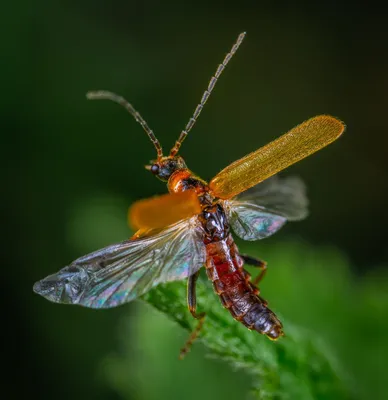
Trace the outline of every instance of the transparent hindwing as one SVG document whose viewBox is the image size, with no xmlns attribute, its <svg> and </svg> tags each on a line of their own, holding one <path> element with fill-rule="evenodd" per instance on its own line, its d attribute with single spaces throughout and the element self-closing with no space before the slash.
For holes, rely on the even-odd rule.
<svg viewBox="0 0 388 400">
<path fill-rule="evenodd" d="M 230 224 L 237 235 L 245 240 L 256 240 L 265 238 L 275 233 L 285 224 L 287 220 L 293 221 L 302 219 L 306 217 L 308 213 L 308 201 L 305 192 L 305 186 L 301 180 L 297 177 L 281 178 L 274 176 L 246 191 L 233 199 L 222 201 L 226 210 Z"/>
<path fill-rule="evenodd" d="M 160 283 L 183 279 L 197 272 L 206 261 L 206 251 L 203 242 L 203 231 L 196 217 L 192 217 L 181 221 L 162 230 L 152 235 L 133 240 L 127 240 L 118 244 L 112 245 L 77 259 L 68 266 L 38 282 L 34 286 L 34 291 L 53 302 L 75 304 L 93 308 L 110 308 L 128 302 L 141 295 Z"/>
</svg>

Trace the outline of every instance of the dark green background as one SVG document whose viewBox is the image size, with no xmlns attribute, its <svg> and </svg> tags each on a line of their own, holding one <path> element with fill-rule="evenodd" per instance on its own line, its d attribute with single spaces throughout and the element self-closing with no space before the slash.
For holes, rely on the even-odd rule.
<svg viewBox="0 0 388 400">
<path fill-rule="evenodd" d="M 125 223 L 127 208 L 131 201 L 166 191 L 143 167 L 156 153 L 141 128 L 119 106 L 109 102 L 86 102 L 85 92 L 94 89 L 109 89 L 123 95 L 141 112 L 167 151 L 187 122 L 215 70 L 241 31 L 247 31 L 246 41 L 227 68 L 181 152 L 190 168 L 207 180 L 214 176 L 220 169 L 314 115 L 326 113 L 339 117 L 347 124 L 347 132 L 337 143 L 286 171 L 301 176 L 307 184 L 312 213 L 306 221 L 289 225 L 269 241 L 274 244 L 290 237 L 309 246 L 339 249 L 352 266 L 353 279 L 360 283 L 372 270 L 386 278 L 387 246 L 388 90 L 388 34 L 385 11 L 373 7 L 347 6 L 332 2 L 299 2 L 284 6 L 262 2 L 244 2 L 72 1 L 21 1 L 2 4 L 1 65 L 1 113 L 4 233 L 2 269 L 5 276 L 3 311 L 11 319 L 2 326 L 10 358 L 4 364 L 10 374 L 4 386 L 17 399 L 25 389 L 42 399 L 120 399 L 183 398 L 185 386 L 191 396 L 241 398 L 250 380 L 241 373 L 233 373 L 226 365 L 204 359 L 205 350 L 198 345 L 185 363 L 177 364 L 176 355 L 186 335 L 138 303 L 103 312 L 50 304 L 32 293 L 32 283 L 83 254 L 131 235 Z M 122 354 L 124 345 L 130 355 L 124 369 L 126 387 L 119 389 L 103 367 L 114 354 Z M 373 327 L 360 325 L 366 339 Z M 132 331 L 126 331 L 122 321 L 129 318 Z"/>
</svg>

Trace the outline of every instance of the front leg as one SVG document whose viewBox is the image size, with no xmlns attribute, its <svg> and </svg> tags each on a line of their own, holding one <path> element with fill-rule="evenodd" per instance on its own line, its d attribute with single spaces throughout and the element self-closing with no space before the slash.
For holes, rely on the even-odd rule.
<svg viewBox="0 0 388 400">
<path fill-rule="evenodd" d="M 257 286 L 258 284 L 263 278 L 266 272 L 267 268 L 267 264 L 266 262 L 256 258 L 246 255 L 240 255 L 246 264 L 257 268 L 260 268 L 261 270 L 257 277 L 252 281 L 253 286 Z"/>
</svg>

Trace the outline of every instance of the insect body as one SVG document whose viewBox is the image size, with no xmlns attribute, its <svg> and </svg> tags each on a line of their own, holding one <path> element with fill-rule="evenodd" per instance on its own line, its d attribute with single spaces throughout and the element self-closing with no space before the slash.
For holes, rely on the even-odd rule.
<svg viewBox="0 0 388 400">
<path fill-rule="evenodd" d="M 242 322 L 246 326 L 268 336 L 269 338 L 274 340 L 283 335 L 282 325 L 274 313 L 268 308 L 265 300 L 258 296 L 258 288 L 253 285 L 250 281 L 250 275 L 243 269 L 244 265 L 244 259 L 239 255 L 237 247 L 234 242 L 232 237 L 229 233 L 227 238 L 207 244 L 207 254 L 206 267 L 208 276 L 212 280 L 215 291 L 220 297 L 222 303 L 230 312 L 235 319 Z"/>
<path fill-rule="evenodd" d="M 244 269 L 244 259 L 240 255 L 231 234 L 227 215 L 220 200 L 213 197 L 206 183 L 192 174 L 185 168 L 174 173 L 169 180 L 169 190 L 177 193 L 187 190 L 195 190 L 199 197 L 202 212 L 197 216 L 203 230 L 203 240 L 206 250 L 206 268 L 209 279 L 213 282 L 214 289 L 220 297 L 222 303 L 230 312 L 235 319 L 241 322 L 249 328 L 265 334 L 272 339 L 276 339 L 283 334 L 282 325 L 273 312 L 267 307 L 267 303 L 258 296 L 259 291 L 257 287 L 250 282 L 250 276 Z M 263 268 L 265 264 L 259 261 L 248 258 L 251 262 Z M 189 293 L 189 307 L 196 317 L 195 306 L 190 306 L 190 291 Z M 192 279 L 196 280 L 195 275 Z"/>
<path fill-rule="evenodd" d="M 191 314 L 200 321 L 180 355 L 185 355 L 204 322 L 204 313 L 197 313 L 195 289 L 199 271 L 204 266 L 222 303 L 236 320 L 274 340 L 283 335 L 282 324 L 260 296 L 257 283 L 263 278 L 267 263 L 239 253 L 231 232 L 246 240 L 256 240 L 268 237 L 281 228 L 287 220 L 301 220 L 307 215 L 307 202 L 304 186 L 298 178 L 281 179 L 273 175 L 294 163 L 324 147 L 339 137 L 345 129 L 343 123 L 335 118 L 327 115 L 318 116 L 306 121 L 274 141 L 228 166 L 208 183 L 195 175 L 188 169 L 183 158 L 178 153 L 182 143 L 192 128 L 220 75 L 244 38 L 244 32 L 219 66 L 192 117 L 168 155 L 164 157 L 161 145 L 145 121 L 133 107 L 121 97 L 106 91 L 91 92 L 86 95 L 90 99 L 110 99 L 124 106 L 142 126 L 156 148 L 157 158 L 145 167 L 166 184 L 170 194 L 136 202 L 130 209 L 129 221 L 137 231 L 132 238 L 79 258 L 58 272 L 45 278 L 34 285 L 34 291 L 53 302 L 75 304 L 93 308 L 110 308 L 131 301 L 160 283 L 188 278 L 188 306 Z M 251 282 L 249 273 L 243 268 L 246 263 L 262 269 L 257 278 Z"/>
</svg>

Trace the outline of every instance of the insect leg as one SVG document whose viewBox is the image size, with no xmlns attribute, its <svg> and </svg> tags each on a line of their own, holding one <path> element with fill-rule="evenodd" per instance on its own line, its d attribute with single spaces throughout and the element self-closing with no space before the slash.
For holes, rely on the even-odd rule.
<svg viewBox="0 0 388 400">
<path fill-rule="evenodd" d="M 183 359 L 190 349 L 192 344 L 196 339 L 198 337 L 199 333 L 203 326 L 206 313 L 202 312 L 197 314 L 196 309 L 196 284 L 200 271 L 199 271 L 194 274 L 188 278 L 187 295 L 188 308 L 193 317 L 198 320 L 198 325 L 191 334 L 183 347 L 180 352 L 179 358 Z"/>
<path fill-rule="evenodd" d="M 257 277 L 251 282 L 255 287 L 262 280 L 266 272 L 267 268 L 267 264 L 266 262 L 256 258 L 246 255 L 240 255 L 246 264 L 255 267 L 260 268 L 261 270 Z"/>
</svg>

